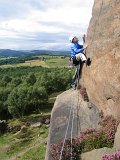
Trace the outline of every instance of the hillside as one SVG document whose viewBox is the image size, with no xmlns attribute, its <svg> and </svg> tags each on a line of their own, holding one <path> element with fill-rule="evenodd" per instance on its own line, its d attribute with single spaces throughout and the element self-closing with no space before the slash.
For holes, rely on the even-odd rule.
<svg viewBox="0 0 120 160">
<path fill-rule="evenodd" d="M 0 57 L 10 57 L 14 56 L 12 57 L 16 56 L 31 55 L 64 55 L 62 56 L 66 55 L 69 55 L 69 52 L 67 51 L 51 51 L 47 50 L 49 51 L 45 50 L 18 50 L 4 49 L 0 49 Z"/>
</svg>

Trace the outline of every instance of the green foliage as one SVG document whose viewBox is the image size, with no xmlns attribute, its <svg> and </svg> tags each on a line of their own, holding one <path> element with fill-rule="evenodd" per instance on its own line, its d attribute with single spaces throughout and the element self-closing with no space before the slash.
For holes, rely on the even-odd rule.
<svg viewBox="0 0 120 160">
<path fill-rule="evenodd" d="M 21 117 L 26 113 L 24 112 L 29 112 L 30 109 L 30 111 L 33 110 L 38 109 L 40 105 L 41 105 L 47 102 L 48 98 L 47 92 L 46 92 L 44 87 L 38 87 L 38 88 L 23 86 L 18 87 L 20 88 L 15 88 L 10 94 L 8 97 L 8 109 L 10 113 L 14 116 Z"/>
<path fill-rule="evenodd" d="M 31 160 L 29 159 L 36 160 L 41 160 L 45 159 L 45 151 L 46 149 L 44 145 L 43 144 L 38 147 L 32 149 L 26 153 L 24 155 L 22 158 L 18 158 L 18 160 Z"/>
<path fill-rule="evenodd" d="M 28 88 L 24 87 L 25 88 L 21 87 L 20 88 L 16 88 L 12 91 L 8 97 L 8 109 L 10 113 L 14 116 L 22 117 L 24 115 L 25 109 L 27 105 L 27 102 L 28 100 L 26 96 L 28 91 Z"/>
<path fill-rule="evenodd" d="M 9 88 L 5 88 L 4 90 L 4 88 L 0 88 L 0 119 L 4 119 L 5 116 L 8 116 L 8 112 L 7 103 L 7 99 L 10 92 Z"/>
<path fill-rule="evenodd" d="M 27 95 L 28 99 L 27 105 L 28 104 L 26 108 L 26 112 L 29 113 L 31 111 L 37 110 L 38 109 L 43 108 L 43 107 L 48 101 L 48 95 L 44 87 L 38 87 L 40 86 L 36 87 L 33 87 L 29 88 Z"/>
<path fill-rule="evenodd" d="M 21 85 L 22 81 L 21 78 L 17 77 L 15 78 L 13 78 L 11 82 L 12 85 L 13 83 L 14 87 L 17 87 L 20 83 Z"/>
<path fill-rule="evenodd" d="M 28 114 L 38 110 L 48 108 L 48 95 L 50 95 L 57 92 L 63 91 L 71 87 L 70 86 L 70 85 L 73 72 L 68 72 L 68 68 L 52 68 L 32 67 L 22 67 L 18 68 L 14 68 L 0 69 L 0 76 L 1 80 L 0 85 L 0 119 L 2 116 L 2 119 L 6 119 L 9 118 L 8 113 L 14 117 L 16 116 L 21 117 Z"/>
<path fill-rule="evenodd" d="M 0 84 L 2 86 L 6 86 L 10 81 L 11 83 L 12 78 L 6 75 L 5 76 L 4 75 Z"/>
<path fill-rule="evenodd" d="M 0 65 L 14 64 L 21 63 L 25 63 L 25 61 L 35 60 L 39 58 L 38 57 L 30 56 L 18 56 L 20 57 L 15 57 L 5 58 L 0 60 Z"/>
<path fill-rule="evenodd" d="M 27 124 L 31 122 L 31 124 L 36 123 L 41 121 L 40 117 L 41 118 L 45 118 L 45 120 L 47 115 L 51 116 L 49 112 L 43 112 L 43 114 L 33 114 L 25 117 L 21 119 L 12 119 L 8 121 L 8 126 L 12 128 L 19 125 L 25 128 L 15 134 L 8 133 L 1 136 L 0 137 L 0 159 L 3 160 L 10 159 L 29 160 L 31 159 L 38 160 L 36 159 L 41 160 L 45 159 L 45 153 L 46 147 L 44 143 L 45 142 L 45 138 L 48 136 L 48 132 L 49 128 L 45 127 L 44 123 L 41 127 L 33 128 L 35 127 L 24 127 L 26 123 Z M 40 136 L 40 131 L 44 129 L 44 133 L 41 135 Z"/>
<path fill-rule="evenodd" d="M 36 83 L 36 78 L 34 73 L 30 73 L 27 78 L 26 80 L 28 84 L 33 85 L 34 85 L 35 81 Z"/>
</svg>

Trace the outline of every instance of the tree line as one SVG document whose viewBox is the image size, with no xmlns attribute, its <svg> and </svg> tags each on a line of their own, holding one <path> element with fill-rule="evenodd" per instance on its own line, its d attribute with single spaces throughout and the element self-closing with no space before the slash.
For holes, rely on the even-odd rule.
<svg viewBox="0 0 120 160">
<path fill-rule="evenodd" d="M 20 67 L 18 68 L 17 68 L 0 69 L 0 80 L 1 78 L 0 85 L 0 119 L 6 119 L 11 116 L 12 117 L 21 117 L 32 112 L 46 107 L 48 103 L 48 99 L 49 95 L 55 92 L 62 91 L 66 90 L 66 89 L 70 88 L 71 79 L 72 77 L 72 73 L 67 70 L 69 69 L 65 68 L 54 68 L 54 69 L 38 67 Z"/>
<path fill-rule="evenodd" d="M 8 58 L 1 60 L 0 61 L 0 65 L 14 64 L 23 63 L 25 63 L 27 61 L 39 59 L 39 57 L 29 56 L 20 56 L 18 57 L 14 57 Z"/>
</svg>

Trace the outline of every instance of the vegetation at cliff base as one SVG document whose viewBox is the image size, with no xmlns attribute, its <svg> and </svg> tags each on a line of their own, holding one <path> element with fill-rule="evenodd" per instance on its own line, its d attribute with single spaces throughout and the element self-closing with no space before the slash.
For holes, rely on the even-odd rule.
<svg viewBox="0 0 120 160">
<path fill-rule="evenodd" d="M 111 155 L 109 155 L 107 154 L 102 157 L 102 160 L 120 160 L 120 150 L 118 150 L 115 154 Z"/>
<path fill-rule="evenodd" d="M 79 136 L 74 137 L 72 140 L 72 146 L 71 144 L 71 140 L 70 138 L 66 140 L 63 152 L 62 159 L 62 160 L 71 159 L 71 154 L 73 160 L 78 160 L 82 159 L 80 157 L 81 153 L 83 153 L 88 152 L 92 150 L 101 148 L 106 147 L 110 148 L 113 147 L 114 139 L 118 124 L 120 123 L 114 119 L 114 118 L 110 116 L 111 117 L 106 117 L 103 121 L 99 130 L 89 129 L 82 131 Z M 63 141 L 58 144 L 51 144 L 51 155 L 53 160 L 59 160 L 63 143 Z M 72 148 L 72 155 L 71 152 L 71 146 Z M 108 160 L 106 159 L 105 159 L 103 160 Z M 109 160 L 111 160 L 110 158 Z"/>
<path fill-rule="evenodd" d="M 37 160 L 35 159 L 43 160 L 45 157 L 46 143 L 46 139 L 48 135 L 49 125 L 46 125 L 45 122 L 46 118 L 50 117 L 50 112 L 46 111 L 44 111 L 39 114 L 34 114 L 27 116 L 23 117 L 25 118 L 15 119 L 15 118 L 8 121 L 8 130 L 5 134 L 0 136 L 0 158 L 3 160 L 8 160 L 6 159 L 13 160 L 11 159 L 30 160 L 30 159 Z"/>
</svg>

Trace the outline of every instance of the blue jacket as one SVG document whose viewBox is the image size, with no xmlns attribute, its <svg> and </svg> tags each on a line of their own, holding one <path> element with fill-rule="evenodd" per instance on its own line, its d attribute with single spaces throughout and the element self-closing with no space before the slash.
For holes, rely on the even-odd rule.
<svg viewBox="0 0 120 160">
<path fill-rule="evenodd" d="M 71 58 L 73 58 L 76 54 L 81 53 L 84 51 L 83 45 L 81 45 L 77 43 L 72 43 L 71 46 L 71 50 L 70 48 L 71 54 Z"/>
</svg>

